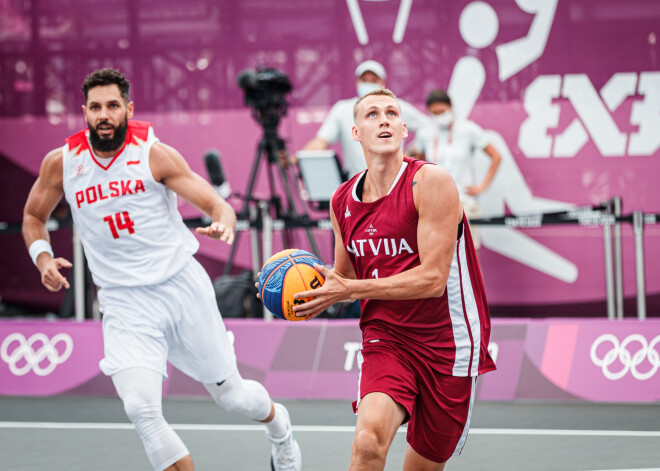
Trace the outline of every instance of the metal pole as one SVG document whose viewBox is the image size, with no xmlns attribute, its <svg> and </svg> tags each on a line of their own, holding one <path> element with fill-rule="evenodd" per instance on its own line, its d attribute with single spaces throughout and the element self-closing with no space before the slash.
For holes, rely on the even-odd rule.
<svg viewBox="0 0 660 471">
<path fill-rule="evenodd" d="M 607 316 L 609 320 L 615 320 L 614 284 L 613 271 L 612 246 L 612 230 L 610 221 L 607 218 L 603 223 L 604 264 L 606 288 L 607 310 Z M 605 202 L 607 216 L 610 216 L 612 212 L 612 206 L 609 202 Z"/>
<path fill-rule="evenodd" d="M 250 230 L 249 228 L 250 236 L 251 256 L 253 277 L 255 277 L 260 270 L 261 266 L 260 251 L 260 246 L 258 230 L 254 225 L 257 220 L 258 216 L 257 210 L 254 206 L 250 206 L 248 216 L 249 214 Z"/>
<path fill-rule="evenodd" d="M 635 259 L 636 277 L 637 299 L 637 315 L 639 320 L 646 320 L 646 302 L 645 279 L 644 243 L 643 237 L 644 229 L 644 216 L 642 211 L 635 211 L 633 214 L 633 229 L 634 237 Z"/>
<path fill-rule="evenodd" d="M 259 203 L 259 208 L 261 213 L 262 225 L 262 257 L 264 262 L 270 258 L 272 254 L 273 238 L 273 224 L 269 209 L 269 204 L 263 201 Z M 264 304 L 263 311 L 263 316 L 266 321 L 273 321 L 273 315 Z"/>
<path fill-rule="evenodd" d="M 621 320 L 624 316 L 623 307 L 623 284 L 622 261 L 621 234 L 621 223 L 617 220 L 614 224 L 614 262 L 615 276 L 616 310 L 617 318 Z M 622 206 L 621 198 L 617 196 L 612 199 L 615 217 L 619 218 L 621 216 Z"/>
<path fill-rule="evenodd" d="M 73 259 L 74 281 L 74 294 L 75 316 L 76 321 L 83 322 L 85 318 L 85 273 L 84 256 L 82 244 L 75 226 L 73 227 Z"/>
</svg>

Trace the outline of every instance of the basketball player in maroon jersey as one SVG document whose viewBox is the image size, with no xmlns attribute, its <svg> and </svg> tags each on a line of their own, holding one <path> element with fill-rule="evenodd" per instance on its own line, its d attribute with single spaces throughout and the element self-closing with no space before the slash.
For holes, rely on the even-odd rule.
<svg viewBox="0 0 660 471">
<path fill-rule="evenodd" d="M 468 224 L 453 179 L 441 167 L 403 156 L 400 141 L 408 135 L 406 125 L 401 121 L 398 100 L 389 90 L 379 89 L 358 100 L 354 108 L 353 138 L 361 143 L 368 168 L 339 187 L 332 198 L 331 217 L 336 239 L 334 269 L 315 266 L 327 279 L 322 288 L 297 294 L 296 298 L 315 297 L 310 301 L 295 308 L 299 315 L 313 318 L 334 303 L 348 299 L 360 299 L 363 343 L 358 359 L 361 366 L 358 400 L 354 405 L 358 416 L 349 470 L 383 470 L 387 452 L 399 426 L 408 421 L 408 445 L 403 470 L 442 470 L 450 457 L 460 454 L 466 440 L 475 393 L 476 376 L 496 368 L 488 352 L 490 321 L 482 279 Z"/>
</svg>

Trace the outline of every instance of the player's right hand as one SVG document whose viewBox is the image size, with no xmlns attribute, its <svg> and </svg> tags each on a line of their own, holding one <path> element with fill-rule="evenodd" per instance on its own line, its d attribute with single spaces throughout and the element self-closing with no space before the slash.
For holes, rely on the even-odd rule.
<svg viewBox="0 0 660 471">
<path fill-rule="evenodd" d="M 296 299 L 311 298 L 302 304 L 294 304 L 293 309 L 297 317 L 304 317 L 306 321 L 313 319 L 325 311 L 327 308 L 336 303 L 350 298 L 347 283 L 347 279 L 343 278 L 333 269 L 329 269 L 323 265 L 315 263 L 313 268 L 320 273 L 325 280 L 324 284 L 320 287 L 303 292 L 297 293 L 293 295 L 294 303 Z"/>
<path fill-rule="evenodd" d="M 39 257 L 38 263 L 38 267 L 41 274 L 41 280 L 43 285 L 51 292 L 57 292 L 63 287 L 69 290 L 70 285 L 64 276 L 59 272 L 60 268 L 68 268 L 72 267 L 72 263 L 62 257 L 53 258 L 48 254 L 44 254 Z"/>
</svg>

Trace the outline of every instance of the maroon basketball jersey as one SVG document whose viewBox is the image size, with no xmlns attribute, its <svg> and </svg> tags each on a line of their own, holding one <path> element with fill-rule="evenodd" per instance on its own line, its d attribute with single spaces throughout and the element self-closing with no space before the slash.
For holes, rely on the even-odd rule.
<svg viewBox="0 0 660 471">
<path fill-rule="evenodd" d="M 474 376 L 496 368 L 487 350 L 490 333 L 490 319 L 480 270 L 465 215 L 458 235 L 446 289 L 442 297 L 410 300 L 362 300 L 360 325 L 364 342 L 383 340 L 393 341 L 423 357 L 438 371 L 444 374 L 458 376 Z M 420 265 L 417 240 L 418 214 L 414 204 L 412 187 L 415 174 L 425 162 L 405 157 L 403 164 L 388 195 L 370 203 L 363 203 L 358 192 L 360 180 L 364 178 L 365 172 L 357 175 L 339 187 L 333 198 L 332 204 L 344 244 L 358 279 L 380 278 L 394 275 Z"/>
</svg>

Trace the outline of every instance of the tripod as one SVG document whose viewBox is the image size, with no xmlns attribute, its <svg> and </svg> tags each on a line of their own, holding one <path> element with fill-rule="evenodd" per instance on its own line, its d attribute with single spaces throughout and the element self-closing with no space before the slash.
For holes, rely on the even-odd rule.
<svg viewBox="0 0 660 471">
<path fill-rule="evenodd" d="M 250 203 L 256 202 L 253 193 L 261 162 L 265 159 L 267 166 L 270 195 L 268 205 L 275 210 L 275 218 L 284 220 L 285 228 L 282 232 L 284 247 L 291 247 L 293 242 L 291 228 L 286 229 L 286 225 L 303 225 L 312 251 L 318 256 L 320 255 L 314 236 L 308 224 L 309 218 L 308 212 L 303 204 L 302 214 L 298 213 L 293 194 L 291 182 L 286 168 L 280 159 L 279 153 L 285 150 L 285 144 L 283 139 L 278 136 L 277 129 L 280 118 L 280 114 L 277 109 L 263 109 L 255 108 L 252 113 L 254 118 L 263 126 L 264 134 L 258 144 L 241 210 L 238 218 L 245 218 L 249 216 Z M 241 235 L 239 231 L 231 248 L 229 257 L 225 266 L 224 275 L 230 275 Z M 275 192 L 275 179 L 273 171 L 273 165 L 277 167 L 286 198 L 286 208 L 282 206 L 281 198 Z M 253 252 L 253 257 L 257 255 Z"/>
</svg>

